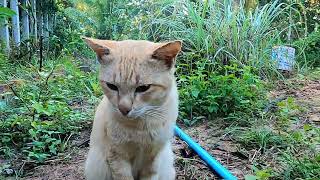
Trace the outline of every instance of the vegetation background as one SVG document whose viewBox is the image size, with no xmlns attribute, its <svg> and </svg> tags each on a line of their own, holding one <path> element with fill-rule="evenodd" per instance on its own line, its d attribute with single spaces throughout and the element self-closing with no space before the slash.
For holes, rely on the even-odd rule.
<svg viewBox="0 0 320 180">
<path fill-rule="evenodd" d="M 103 95 L 97 80 L 97 63 L 95 56 L 80 38 L 82 36 L 116 40 L 133 39 L 144 39 L 157 42 L 178 39 L 183 40 L 183 51 L 177 59 L 177 76 L 180 98 L 180 112 L 178 124 L 184 128 L 210 152 L 214 154 L 219 148 L 238 159 L 232 161 L 245 162 L 246 169 L 236 175 L 241 179 L 320 179 L 320 131 L 319 127 L 320 111 L 320 2 L 313 0 L 242 1 L 218 0 L 181 0 L 177 1 L 169 0 L 65 0 L 23 1 L 11 0 L 7 7 L 0 7 L 0 29 L 8 31 L 0 31 L 2 41 L 0 55 L 0 178 L 27 178 L 34 173 L 33 169 L 38 166 L 55 162 L 67 162 L 74 156 L 74 152 L 88 142 L 76 143 L 84 137 L 80 133 L 90 131 L 95 106 Z M 180 178 L 195 179 L 213 179 L 209 172 L 195 164 L 204 164 L 194 155 L 185 148 L 177 152 L 177 169 Z M 279 71 L 277 62 L 271 59 L 272 48 L 276 46 L 290 46 L 296 49 L 296 61 L 293 71 Z M 223 156 L 219 158 L 232 172 L 236 173 L 227 158 Z M 14 23 L 20 13 L 21 23 Z M 222 148 L 231 143 L 233 148 Z M 19 10 L 14 12 L 15 2 Z M 21 27 L 21 39 L 18 31 Z"/>
</svg>

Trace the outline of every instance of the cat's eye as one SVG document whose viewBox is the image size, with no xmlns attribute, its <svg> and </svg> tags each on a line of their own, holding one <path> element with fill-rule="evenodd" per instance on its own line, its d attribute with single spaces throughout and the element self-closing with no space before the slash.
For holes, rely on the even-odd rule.
<svg viewBox="0 0 320 180">
<path fill-rule="evenodd" d="M 142 93 L 147 91 L 150 87 L 150 85 L 144 85 L 137 87 L 135 91 L 137 93 Z"/>
<path fill-rule="evenodd" d="M 110 83 L 106 83 L 107 87 L 111 89 L 111 90 L 118 91 L 118 87 L 115 85 Z"/>
</svg>

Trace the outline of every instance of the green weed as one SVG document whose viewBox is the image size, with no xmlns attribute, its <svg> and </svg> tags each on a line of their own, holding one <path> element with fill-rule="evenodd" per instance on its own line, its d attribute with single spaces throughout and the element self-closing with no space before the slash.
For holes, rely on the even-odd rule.
<svg viewBox="0 0 320 180">
<path fill-rule="evenodd" d="M 272 46 L 281 44 L 281 34 L 286 31 L 292 25 L 280 23 L 277 23 L 282 16 L 286 16 L 286 11 L 292 7 L 289 5 L 276 1 L 266 4 L 251 11 L 247 11 L 243 3 L 237 4 L 233 1 L 199 1 L 195 2 L 187 0 L 182 1 L 173 1 L 172 4 L 164 6 L 162 13 L 151 19 L 149 23 L 144 27 L 144 31 L 152 37 L 157 37 L 161 39 L 182 39 L 184 43 L 184 51 L 196 53 L 199 57 L 193 59 L 191 63 L 208 59 L 208 61 L 222 65 L 230 65 L 234 63 L 238 64 L 240 67 L 245 66 L 251 66 L 258 69 L 259 76 L 268 77 L 281 75 L 277 71 L 275 62 L 271 61 L 270 57 Z M 152 35 L 155 33 L 161 36 Z M 185 62 L 185 57 L 181 59 Z"/>
<path fill-rule="evenodd" d="M 210 72 L 205 69 L 205 64 L 198 62 L 192 74 L 186 75 L 180 75 L 178 81 L 178 85 L 184 88 L 180 88 L 180 110 L 181 118 L 186 124 L 191 125 L 196 122 L 204 116 L 210 120 L 214 119 L 217 116 L 228 117 L 226 116 L 240 112 L 247 112 L 249 113 L 258 109 L 263 103 L 264 98 L 263 91 L 263 85 L 257 76 L 253 75 L 251 67 L 246 67 L 242 69 L 238 68 L 237 65 L 222 67 L 219 74 L 219 72 Z"/>
<path fill-rule="evenodd" d="M 271 178 L 272 177 L 273 177 L 272 173 L 272 169 L 269 168 L 260 170 L 258 168 L 254 167 L 253 166 L 253 170 L 255 174 L 256 175 L 247 175 L 245 176 L 245 180 L 266 180 Z"/>
<path fill-rule="evenodd" d="M 298 47 L 297 60 L 302 64 L 306 65 L 308 67 L 319 67 L 320 65 L 320 57 L 319 53 L 320 49 L 320 29 L 309 34 L 307 35 L 309 36 L 300 39 L 294 42 L 293 45 L 296 47 Z"/>
<path fill-rule="evenodd" d="M 261 128 L 254 127 L 249 130 L 244 131 L 241 135 L 241 133 L 235 137 L 239 140 L 238 141 L 245 145 L 246 148 L 251 149 L 259 149 L 263 153 L 265 152 L 272 147 L 283 149 L 287 146 L 288 142 L 287 138 L 279 134 L 277 134 L 270 129 L 266 128 L 267 127 Z"/>
<path fill-rule="evenodd" d="M 278 103 L 277 104 L 278 110 L 277 115 L 278 122 L 277 120 L 278 125 L 283 126 L 287 126 L 291 124 L 290 120 L 291 121 L 298 121 L 297 115 L 302 112 L 302 108 L 298 105 L 295 102 L 294 98 L 292 97 L 288 97 L 287 99 L 282 101 Z"/>
<path fill-rule="evenodd" d="M 86 126 L 86 121 L 92 119 L 93 104 L 84 104 L 84 99 L 93 100 L 92 103 L 96 103 L 96 98 L 92 98 L 102 94 L 100 90 L 91 82 L 96 81 L 96 73 L 82 73 L 78 68 L 69 58 L 62 58 L 54 63 L 48 65 L 39 73 L 33 65 L 16 68 L 15 78 L 23 79 L 21 84 L 17 85 L 11 85 L 11 93 L 14 93 L 16 100 L 6 107 L 1 114 L 0 127 L 0 153 L 8 156 L 12 156 L 14 151 L 18 149 L 28 158 L 39 162 L 43 162 L 48 158 L 63 152 L 68 148 L 69 139 L 82 128 Z M 78 108 L 78 104 L 89 108 L 85 111 Z M 7 74 L 6 78 L 13 78 Z"/>
<path fill-rule="evenodd" d="M 311 156 L 302 155 L 299 157 L 292 155 L 296 153 L 292 152 L 290 153 L 284 153 L 281 157 L 281 162 L 283 162 L 283 169 L 279 176 L 282 179 L 290 180 L 291 179 L 319 179 L 320 177 L 320 155 L 319 153 L 315 155 Z"/>
</svg>

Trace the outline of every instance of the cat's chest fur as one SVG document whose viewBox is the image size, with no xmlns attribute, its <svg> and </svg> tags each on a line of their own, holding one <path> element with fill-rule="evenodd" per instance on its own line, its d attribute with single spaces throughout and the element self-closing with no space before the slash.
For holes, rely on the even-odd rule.
<svg viewBox="0 0 320 180">
<path fill-rule="evenodd" d="M 106 135 L 110 138 L 112 142 L 119 145 L 126 144 L 136 144 L 140 146 L 152 146 L 158 144 L 163 144 L 165 143 L 172 137 L 173 127 L 174 124 L 170 122 L 156 123 L 148 123 L 141 125 L 144 127 L 139 129 L 133 128 L 129 128 L 121 125 L 120 123 L 116 122 L 111 122 L 106 124 L 106 132 L 105 130 Z"/>
<path fill-rule="evenodd" d="M 170 122 L 162 123 L 156 125 L 154 124 L 149 127 L 141 129 L 137 129 L 127 128 L 116 122 L 110 122 L 106 124 L 105 133 L 109 140 L 106 148 L 112 151 L 116 151 L 121 154 L 121 156 L 129 162 L 132 168 L 133 177 L 137 177 L 140 171 L 145 165 L 150 163 L 154 161 L 159 158 L 159 154 L 165 146 L 165 144 L 168 144 L 173 135 L 172 130 L 174 124 Z"/>
</svg>

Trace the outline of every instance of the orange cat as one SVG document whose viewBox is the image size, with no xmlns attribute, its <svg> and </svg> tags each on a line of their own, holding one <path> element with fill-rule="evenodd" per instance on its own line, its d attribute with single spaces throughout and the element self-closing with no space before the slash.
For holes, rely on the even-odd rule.
<svg viewBox="0 0 320 180">
<path fill-rule="evenodd" d="M 88 38 L 84 38 L 87 44 L 96 52 L 101 65 L 100 68 L 99 79 L 105 95 L 97 109 L 93 125 L 91 137 L 90 150 L 86 161 L 85 172 L 87 180 L 171 180 L 175 179 L 175 172 L 173 164 L 173 154 L 171 144 L 174 127 L 178 114 L 178 95 L 174 73 L 175 58 L 181 49 L 181 41 L 176 41 L 165 43 L 154 43 L 147 41 L 136 41 L 132 40 L 120 41 L 99 40 Z"/>
</svg>

